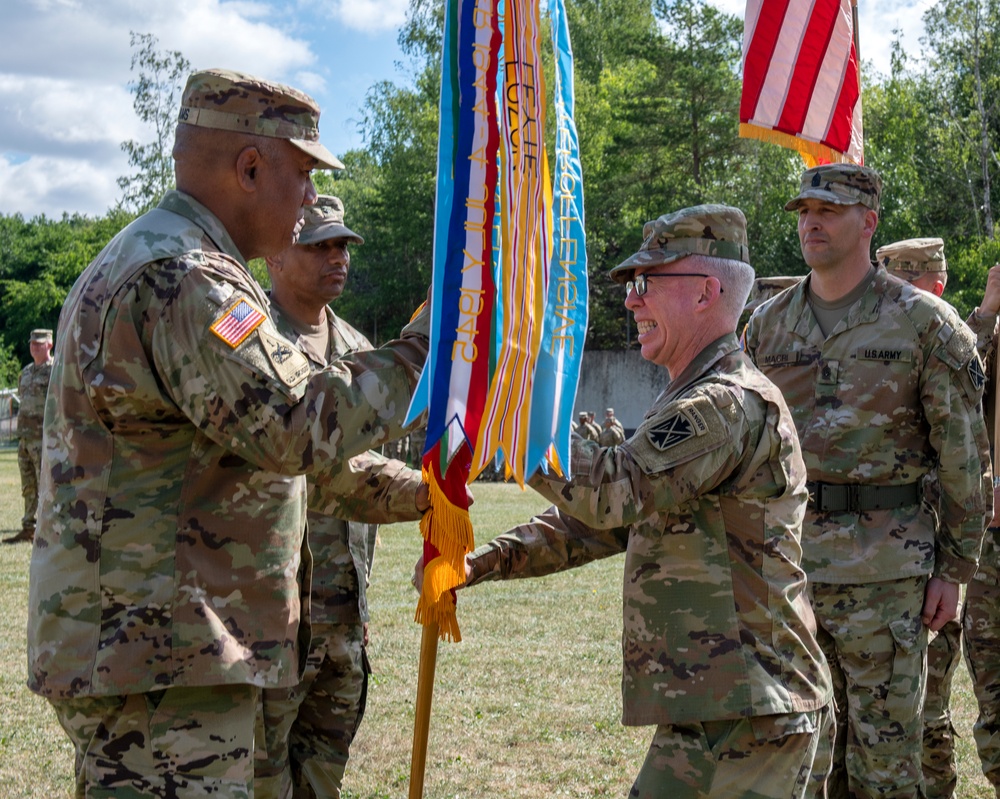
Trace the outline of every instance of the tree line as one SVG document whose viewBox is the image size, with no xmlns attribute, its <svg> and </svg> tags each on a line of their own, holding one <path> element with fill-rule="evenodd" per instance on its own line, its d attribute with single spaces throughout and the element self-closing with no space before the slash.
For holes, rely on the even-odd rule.
<svg viewBox="0 0 1000 799">
<path fill-rule="evenodd" d="M 737 205 L 747 214 L 751 258 L 759 275 L 802 274 L 808 271 L 799 254 L 795 216 L 781 209 L 796 191 L 803 164 L 797 153 L 737 136 L 743 21 L 698 0 L 570 0 L 567 8 L 575 58 L 577 115 L 585 189 L 591 300 L 588 348 L 628 348 L 635 336 L 620 287 L 608 280 L 605 272 L 640 246 L 644 222 L 681 207 L 709 201 Z M 918 235 L 944 238 L 950 275 L 945 297 L 965 316 L 978 304 L 989 266 L 1000 260 L 995 221 L 1000 114 L 1000 0 L 940 0 L 926 11 L 921 61 L 908 58 L 896 34 L 888 75 L 876 74 L 862 55 L 865 160 L 884 177 L 883 208 L 873 247 Z M 432 267 L 432 238 L 443 0 L 412 0 L 398 40 L 405 57 L 403 78 L 370 86 L 359 116 L 363 147 L 341 154 L 347 170 L 316 175 L 317 190 L 344 198 L 349 225 L 365 237 L 365 245 L 353 249 L 351 282 L 336 309 L 377 343 L 392 338 L 426 294 Z M 119 180 L 123 198 L 102 218 L 0 216 L 0 383 L 10 386 L 17 363 L 27 360 L 27 336 L 33 327 L 55 327 L 59 310 L 72 281 L 116 231 L 155 202 L 170 183 L 169 132 L 187 62 L 179 52 L 160 53 L 149 34 L 132 34 L 135 113 L 155 126 L 156 142 L 123 144 L 134 173 Z M 267 280 L 261 264 L 250 264 L 258 279 Z"/>
</svg>

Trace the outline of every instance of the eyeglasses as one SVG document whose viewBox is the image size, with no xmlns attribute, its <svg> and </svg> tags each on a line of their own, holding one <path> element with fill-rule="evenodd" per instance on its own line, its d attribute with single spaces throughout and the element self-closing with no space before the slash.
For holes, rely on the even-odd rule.
<svg viewBox="0 0 1000 799">
<path fill-rule="evenodd" d="M 634 279 L 626 282 L 627 294 L 634 291 L 637 296 L 642 296 L 646 294 L 647 288 L 647 278 L 658 277 L 701 277 L 706 278 L 712 276 L 702 273 L 645 273 L 636 275 L 632 278 Z M 720 285 L 720 294 L 724 292 Z"/>
</svg>

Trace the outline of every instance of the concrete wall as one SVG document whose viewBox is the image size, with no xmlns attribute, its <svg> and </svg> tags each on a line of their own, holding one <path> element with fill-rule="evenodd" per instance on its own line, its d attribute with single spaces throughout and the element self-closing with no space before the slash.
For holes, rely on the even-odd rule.
<svg viewBox="0 0 1000 799">
<path fill-rule="evenodd" d="M 668 376 L 666 369 L 643 359 L 639 351 L 635 349 L 624 351 L 585 351 L 583 360 L 574 416 L 574 422 L 579 411 L 591 411 L 595 413 L 595 421 L 601 425 L 606 407 L 613 407 L 617 418 L 628 431 L 634 430 L 640 423 L 655 399 L 667 384 Z"/>
</svg>

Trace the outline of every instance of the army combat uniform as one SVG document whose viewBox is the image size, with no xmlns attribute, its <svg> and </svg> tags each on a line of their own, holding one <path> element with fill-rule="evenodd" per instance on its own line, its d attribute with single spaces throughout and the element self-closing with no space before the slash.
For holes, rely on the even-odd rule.
<svg viewBox="0 0 1000 799">
<path fill-rule="evenodd" d="M 422 481 L 420 473 L 371 451 L 348 461 L 352 485 L 343 496 L 326 496 L 322 486 L 309 481 L 308 540 L 314 563 L 310 604 L 311 643 L 302 680 L 293 688 L 267 688 L 263 693 L 265 730 L 268 737 L 267 758 L 256 762 L 256 799 L 282 798 L 292 789 L 296 797 L 339 797 L 350 746 L 364 713 L 369 667 L 363 644 L 363 626 L 369 619 L 365 590 L 368 571 L 370 545 L 379 524 L 419 519 L 414 496 Z M 282 309 L 271 301 L 277 330 L 298 346 L 316 370 L 324 368 L 334 357 L 374 349 L 366 337 L 326 308 L 325 313 L 329 339 L 328 352 L 318 352 L 312 339 L 298 331 Z"/>
<path fill-rule="evenodd" d="M 808 781 L 828 768 L 816 751 L 829 753 L 832 742 L 820 747 L 821 735 L 831 735 L 829 671 L 814 637 L 815 625 L 800 564 L 799 529 L 806 499 L 804 467 L 789 413 L 779 392 L 744 358 L 732 333 L 705 348 L 656 401 L 633 437 L 611 450 L 574 436 L 571 483 L 536 477 L 531 484 L 557 506 L 478 549 L 471 555 L 472 584 L 484 580 L 545 575 L 624 551 L 623 724 L 657 726 L 652 745 L 630 795 L 636 797 L 753 796 L 774 798 L 806 795 Z"/>
<path fill-rule="evenodd" d="M 781 389 L 794 418 L 810 479 L 810 502 L 803 528 L 803 565 L 809 577 L 820 637 L 833 671 L 838 703 L 838 746 L 831 783 L 831 796 L 860 795 L 917 796 L 921 790 L 921 717 L 928 632 L 920 619 L 928 576 L 966 583 L 975 571 L 985 517 L 991 504 L 989 453 L 980 405 L 984 379 L 972 334 L 949 305 L 877 269 L 865 291 L 826 338 L 808 302 L 809 277 L 756 310 L 747 327 L 745 348 L 760 368 Z M 921 500 L 921 481 L 936 467 L 941 485 L 940 522 Z"/>
<path fill-rule="evenodd" d="M 426 315 L 415 320 L 407 337 L 381 350 L 355 354 L 313 375 L 307 358 L 273 327 L 266 298 L 223 225 L 205 206 L 181 192 L 169 192 L 159 205 L 120 232 L 76 282 L 64 306 L 47 413 L 39 530 L 31 564 L 28 640 L 29 688 L 49 699 L 78 750 L 78 787 L 99 783 L 109 796 L 145 788 L 154 795 L 192 789 L 187 780 L 227 796 L 246 796 L 251 785 L 255 733 L 260 731 L 259 688 L 295 686 L 310 631 L 298 623 L 310 565 L 302 560 L 307 472 L 319 483 L 335 484 L 343 461 L 401 433 L 403 416 L 426 354 Z M 210 703 L 216 718 L 191 717 Z M 118 712 L 121 725 L 109 727 L 100 719 Z M 121 771 L 96 775 L 102 767 Z"/>
<path fill-rule="evenodd" d="M 979 713 L 973 731 L 984 774 L 1000 796 L 1000 528 L 989 527 L 984 537 L 978 570 L 967 587 L 962 619 L 965 658 L 979 707 Z M 966 321 L 977 337 L 977 347 L 987 365 L 988 380 L 984 400 L 984 413 L 991 440 L 995 438 L 994 421 L 996 394 L 995 390 L 998 324 L 997 315 L 980 316 L 974 311 Z"/>
<path fill-rule="evenodd" d="M 52 367 L 50 362 L 41 364 L 29 363 L 20 373 L 18 384 L 19 407 L 17 419 L 18 451 L 18 464 L 20 473 L 24 512 L 21 522 L 21 535 L 26 539 L 35 532 L 38 501 L 38 489 L 41 461 L 44 408 Z"/>
</svg>

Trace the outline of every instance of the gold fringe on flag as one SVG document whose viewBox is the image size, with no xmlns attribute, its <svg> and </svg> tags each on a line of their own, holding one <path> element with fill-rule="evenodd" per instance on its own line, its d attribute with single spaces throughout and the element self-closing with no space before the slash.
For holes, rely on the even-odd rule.
<svg viewBox="0 0 1000 799">
<path fill-rule="evenodd" d="M 451 591 L 465 583 L 465 556 L 474 548 L 474 534 L 468 509 L 454 505 L 436 480 L 433 472 L 425 468 L 422 473 L 429 490 L 430 507 L 421 519 L 420 528 L 422 536 L 440 554 L 423 567 L 423 585 L 414 620 L 423 625 L 433 622 L 437 623 L 442 638 L 454 641 L 462 641 L 455 609 L 455 601 Z"/>
<path fill-rule="evenodd" d="M 821 163 L 853 163 L 852 159 L 840 152 L 818 142 L 813 142 L 779 131 L 750 123 L 739 123 L 739 136 L 743 138 L 752 138 L 798 151 L 803 159 L 807 168 L 811 168 Z"/>
</svg>

